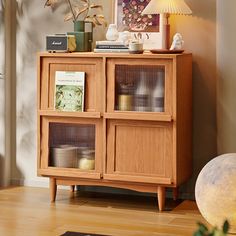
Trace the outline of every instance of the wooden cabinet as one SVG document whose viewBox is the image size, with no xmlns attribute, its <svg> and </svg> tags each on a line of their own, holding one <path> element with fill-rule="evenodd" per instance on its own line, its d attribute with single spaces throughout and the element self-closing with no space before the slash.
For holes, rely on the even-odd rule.
<svg viewBox="0 0 236 236">
<path fill-rule="evenodd" d="M 68 53 L 53 54 L 47 53 L 40 53 L 38 59 L 38 175 L 50 177 L 51 200 L 55 201 L 57 185 L 74 185 L 109 186 L 145 192 L 153 192 L 157 194 L 159 209 L 163 211 L 165 202 L 165 188 L 173 188 L 176 197 L 177 187 L 191 176 L 192 144 L 192 134 L 191 130 L 192 116 L 192 59 L 191 54 L 169 54 L 165 55 L 149 54 L 136 55 L 122 54 Z M 85 72 L 85 99 L 84 112 L 60 112 L 54 109 L 55 95 L 55 77 L 56 71 L 66 71 Z M 80 164 L 81 151 L 85 147 L 93 151 L 93 168 L 82 168 Z M 74 147 L 65 155 L 57 152 L 57 145 Z"/>
</svg>

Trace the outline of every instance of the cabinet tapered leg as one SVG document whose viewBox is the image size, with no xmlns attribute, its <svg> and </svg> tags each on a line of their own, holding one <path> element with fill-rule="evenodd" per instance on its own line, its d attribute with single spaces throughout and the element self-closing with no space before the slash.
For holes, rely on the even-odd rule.
<svg viewBox="0 0 236 236">
<path fill-rule="evenodd" d="M 50 178 L 50 192 L 51 202 L 55 202 L 57 189 L 56 180 L 55 178 Z"/>
<path fill-rule="evenodd" d="M 173 189 L 173 199 L 175 202 L 178 198 L 178 187 L 174 188 Z"/>
<path fill-rule="evenodd" d="M 161 186 L 158 186 L 157 190 L 158 202 L 159 211 L 163 211 L 165 206 L 165 187 Z"/>
<path fill-rule="evenodd" d="M 71 192 L 74 192 L 75 190 L 75 185 L 71 185 L 70 188 Z"/>
</svg>

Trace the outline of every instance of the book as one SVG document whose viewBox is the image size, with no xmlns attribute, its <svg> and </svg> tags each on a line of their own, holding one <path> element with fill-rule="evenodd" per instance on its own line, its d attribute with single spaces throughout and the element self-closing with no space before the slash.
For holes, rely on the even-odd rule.
<svg viewBox="0 0 236 236">
<path fill-rule="evenodd" d="M 81 112 L 84 111 L 84 104 L 85 82 L 85 72 L 60 71 L 56 71 L 55 78 L 55 97 L 54 102 L 55 100 L 54 106 L 55 110 L 64 111 L 77 111 Z"/>
<path fill-rule="evenodd" d="M 103 49 L 95 48 L 94 51 L 96 53 L 124 53 L 129 52 L 129 49 L 123 48 L 125 49 Z"/>
<path fill-rule="evenodd" d="M 127 46 L 123 45 L 96 45 L 96 48 L 99 49 L 129 49 Z"/>
<path fill-rule="evenodd" d="M 96 41 L 96 45 L 123 45 L 125 44 L 121 41 L 109 41 L 103 40 L 105 41 Z"/>
</svg>

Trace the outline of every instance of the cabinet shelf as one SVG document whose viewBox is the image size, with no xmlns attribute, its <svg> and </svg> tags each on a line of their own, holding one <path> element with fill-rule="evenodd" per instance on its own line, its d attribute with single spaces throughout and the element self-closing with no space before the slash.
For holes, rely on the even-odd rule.
<svg viewBox="0 0 236 236">
<path fill-rule="evenodd" d="M 111 113 L 106 113 L 104 114 L 104 118 L 109 119 L 116 119 L 133 120 L 141 120 L 152 121 L 156 121 L 171 122 L 173 119 L 171 115 L 159 113 L 149 112 L 113 112 Z"/>
<path fill-rule="evenodd" d="M 39 110 L 39 112 L 38 112 L 40 116 L 45 116 L 66 117 L 72 117 L 89 118 L 101 118 L 101 113 L 99 112 L 66 112 L 62 111 L 48 110 Z"/>
</svg>

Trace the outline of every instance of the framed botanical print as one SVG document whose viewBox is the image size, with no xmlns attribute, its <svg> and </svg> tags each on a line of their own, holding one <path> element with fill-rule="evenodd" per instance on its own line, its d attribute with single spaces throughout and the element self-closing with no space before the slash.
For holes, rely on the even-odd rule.
<svg viewBox="0 0 236 236">
<path fill-rule="evenodd" d="M 119 32 L 127 31 L 131 32 L 132 38 L 138 40 L 142 41 L 144 45 L 144 49 L 159 49 L 163 48 L 165 44 L 163 35 L 164 35 L 163 19 L 162 15 L 157 14 L 153 15 L 142 15 L 142 12 L 151 0 L 115 0 L 115 7 L 114 5 L 115 12 L 114 17 L 115 17 L 114 21 L 116 24 Z"/>
</svg>

